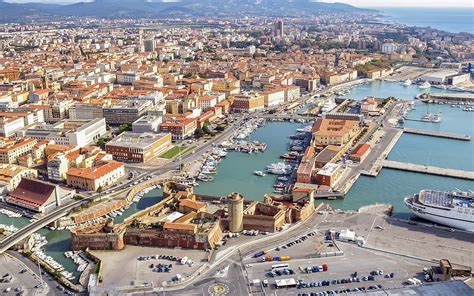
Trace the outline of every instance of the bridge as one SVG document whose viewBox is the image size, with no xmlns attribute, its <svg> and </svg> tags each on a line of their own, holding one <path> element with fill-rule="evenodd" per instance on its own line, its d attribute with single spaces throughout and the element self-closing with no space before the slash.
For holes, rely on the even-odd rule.
<svg viewBox="0 0 474 296">
<path fill-rule="evenodd" d="M 425 130 L 410 128 L 403 128 L 403 132 L 406 133 L 421 135 L 428 136 L 438 137 L 451 139 L 467 141 L 470 141 L 471 137 L 468 135 L 463 135 L 452 133 L 440 131 Z"/>
<path fill-rule="evenodd" d="M 6 251 L 20 241 L 26 238 L 35 232 L 39 230 L 47 225 L 68 214 L 70 210 L 82 203 L 89 201 L 89 199 L 85 199 L 78 201 L 76 201 L 68 205 L 57 208 L 40 219 L 34 222 L 29 224 L 6 238 L 0 242 L 0 255 Z"/>
<path fill-rule="evenodd" d="M 292 120 L 290 119 L 296 120 L 300 120 L 311 121 L 316 119 L 316 116 L 307 116 L 296 114 L 261 114 L 263 115 L 259 115 L 259 117 L 267 119 L 286 120 Z"/>
<path fill-rule="evenodd" d="M 381 165 L 385 168 L 422 173 L 442 176 L 463 179 L 470 180 L 474 180 L 474 172 L 448 168 L 443 168 L 416 164 L 387 160 L 382 160 Z"/>
</svg>

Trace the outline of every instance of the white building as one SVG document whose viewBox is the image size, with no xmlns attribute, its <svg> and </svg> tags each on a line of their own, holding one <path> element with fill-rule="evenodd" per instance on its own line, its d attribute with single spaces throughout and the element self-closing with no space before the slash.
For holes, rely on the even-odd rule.
<svg viewBox="0 0 474 296">
<path fill-rule="evenodd" d="M 5 137 L 10 137 L 12 136 L 18 131 L 24 127 L 24 119 L 20 117 L 14 117 L 10 118 L 4 117 L 0 117 L 0 136 Z"/>
<path fill-rule="evenodd" d="M 96 142 L 101 137 L 106 134 L 106 123 L 104 118 L 98 118 L 100 119 L 88 120 L 66 120 L 53 124 L 39 124 L 31 128 L 24 130 L 18 132 L 20 136 L 33 138 L 39 141 L 47 139 L 48 140 L 54 140 L 56 144 L 82 147 Z"/>
<path fill-rule="evenodd" d="M 146 115 L 139 118 L 139 119 L 132 123 L 132 131 L 135 133 L 142 133 L 151 132 L 155 133 L 159 132 L 159 127 L 163 120 L 163 117 L 158 115 Z"/>
<path fill-rule="evenodd" d="M 265 107 L 273 106 L 278 105 L 284 102 L 285 100 L 285 90 L 283 89 L 279 89 L 275 90 L 269 90 L 262 93 L 264 97 L 264 103 Z"/>
<path fill-rule="evenodd" d="M 384 53 L 388 54 L 393 53 L 397 51 L 399 47 L 397 44 L 393 43 L 383 43 L 381 49 L 382 53 Z"/>
</svg>

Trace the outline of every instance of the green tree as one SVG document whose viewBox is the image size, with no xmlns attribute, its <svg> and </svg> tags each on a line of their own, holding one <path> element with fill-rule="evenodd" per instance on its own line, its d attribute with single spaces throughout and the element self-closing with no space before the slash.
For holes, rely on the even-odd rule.
<svg viewBox="0 0 474 296">
<path fill-rule="evenodd" d="M 204 133 L 203 129 L 199 128 L 197 128 L 194 133 L 194 135 L 198 138 L 200 138 L 204 136 L 205 135 L 205 131 Z"/>
<path fill-rule="evenodd" d="M 119 129 L 119 133 L 124 133 L 122 132 L 127 131 L 131 129 L 131 124 L 129 123 L 125 123 L 121 125 L 120 125 Z"/>
</svg>

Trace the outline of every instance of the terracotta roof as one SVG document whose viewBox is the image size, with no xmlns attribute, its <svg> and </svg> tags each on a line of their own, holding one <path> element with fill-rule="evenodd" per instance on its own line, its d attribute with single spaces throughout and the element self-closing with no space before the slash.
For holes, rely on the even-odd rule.
<svg viewBox="0 0 474 296">
<path fill-rule="evenodd" d="M 179 205 L 182 206 L 184 206 L 193 209 L 198 210 L 206 206 L 206 203 L 197 201 L 195 201 L 188 199 L 185 199 L 181 200 Z"/>
<path fill-rule="evenodd" d="M 179 230 L 184 230 L 196 232 L 197 225 L 193 224 L 177 223 L 169 222 L 165 222 L 167 223 L 164 223 L 163 227 L 166 231 L 166 229 Z"/>
<path fill-rule="evenodd" d="M 20 199 L 21 202 L 33 204 L 38 205 L 42 205 L 47 202 L 49 198 L 54 191 L 56 186 L 55 185 L 37 180 L 23 178 L 18 186 L 14 191 L 10 193 L 10 198 Z"/>
<path fill-rule="evenodd" d="M 100 165 L 90 168 L 72 168 L 67 171 L 67 177 L 71 176 L 83 178 L 93 180 L 99 179 L 101 177 L 117 169 L 124 166 L 124 164 L 120 162 L 114 161 L 109 161 L 104 164 Z"/>
</svg>

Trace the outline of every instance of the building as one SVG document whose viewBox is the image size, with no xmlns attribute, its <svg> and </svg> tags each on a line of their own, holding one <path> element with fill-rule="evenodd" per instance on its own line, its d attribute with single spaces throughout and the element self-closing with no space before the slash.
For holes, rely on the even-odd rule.
<svg viewBox="0 0 474 296">
<path fill-rule="evenodd" d="M 90 191 L 100 191 L 111 185 L 115 184 L 121 178 L 125 175 L 124 164 L 116 161 L 99 161 L 89 168 L 70 168 L 67 173 L 67 184 L 72 187 L 84 189 Z"/>
<path fill-rule="evenodd" d="M 252 94 L 243 94 L 235 95 L 234 97 L 233 106 L 232 108 L 234 112 L 254 112 L 263 109 L 265 105 L 265 101 L 263 96 L 259 94 L 255 93 L 250 93 Z"/>
<path fill-rule="evenodd" d="M 369 114 L 377 111 L 377 108 L 378 104 L 375 98 L 367 98 L 362 101 L 360 105 L 360 112 L 363 114 Z"/>
<path fill-rule="evenodd" d="M 264 97 L 264 106 L 267 107 L 275 106 L 284 103 L 285 99 L 285 90 L 283 89 L 276 89 L 272 90 L 268 90 L 261 93 Z"/>
<path fill-rule="evenodd" d="M 400 46 L 394 43 L 383 43 L 381 49 L 382 53 L 388 54 L 393 53 L 397 51 L 399 47 Z"/>
<path fill-rule="evenodd" d="M 244 200 L 243 196 L 238 193 L 232 193 L 227 197 L 228 203 L 229 228 L 230 233 L 231 232 L 241 232 L 243 229 L 243 206 Z"/>
<path fill-rule="evenodd" d="M 341 176 L 343 172 L 343 168 L 340 165 L 332 163 L 327 163 L 324 167 L 317 171 L 316 178 L 318 186 L 319 185 L 323 185 L 328 186 L 332 188 L 334 186 Z"/>
<path fill-rule="evenodd" d="M 19 117 L 10 117 L 12 118 L 4 117 L 0 117 L 0 136 L 3 137 L 11 137 L 15 135 L 15 133 L 24 127 L 24 122 L 23 118 Z"/>
<path fill-rule="evenodd" d="M 103 108 L 102 104 L 94 104 L 76 103 L 69 111 L 69 119 L 90 120 L 104 117 L 103 112 Z"/>
<path fill-rule="evenodd" d="M 10 192 L 16 188 L 19 184 L 23 178 L 36 178 L 38 174 L 37 170 L 27 168 L 22 166 L 11 164 L 0 164 L 0 186 L 4 188 L 0 193 Z"/>
<path fill-rule="evenodd" d="M 191 137 L 194 133 L 197 128 L 197 124 L 196 119 L 192 118 L 170 118 L 165 122 L 160 125 L 160 131 L 166 133 L 171 133 L 173 139 L 183 139 Z"/>
<path fill-rule="evenodd" d="M 146 115 L 141 117 L 132 123 L 132 131 L 135 133 L 143 133 L 150 132 L 154 133 L 159 132 L 159 127 L 163 120 L 163 116 L 153 115 Z"/>
<path fill-rule="evenodd" d="M 281 207 L 277 205 L 267 204 L 256 201 L 254 201 L 246 208 L 243 214 L 243 229 L 250 230 L 256 230 L 270 232 L 275 232 L 281 229 L 281 228 L 285 222 L 285 210 Z M 231 232 L 230 226 L 229 222 L 229 229 Z M 231 209 L 229 208 L 229 214 Z"/>
<path fill-rule="evenodd" d="M 95 143 L 98 139 L 106 134 L 106 122 L 104 118 L 100 118 L 92 120 L 65 120 L 52 124 L 38 124 L 26 130 L 19 131 L 20 136 L 33 138 L 39 141 L 46 140 L 52 140 L 56 143 L 62 145 L 83 147 L 84 146 Z"/>
<path fill-rule="evenodd" d="M 155 41 L 152 39 L 146 39 L 148 40 L 144 40 L 144 48 L 145 52 L 153 52 L 155 49 Z"/>
<path fill-rule="evenodd" d="M 420 77 L 421 80 L 428 82 L 433 85 L 437 85 L 446 84 L 448 83 L 448 79 L 453 76 L 458 74 L 458 71 L 454 70 L 446 69 L 448 70 L 443 70 L 425 74 Z"/>
<path fill-rule="evenodd" d="M 274 25 L 274 35 L 276 36 L 283 37 L 284 33 L 284 25 L 282 20 L 277 20 Z"/>
<path fill-rule="evenodd" d="M 170 148 L 172 144 L 172 137 L 170 133 L 161 133 L 157 134 L 149 133 L 143 133 L 125 132 L 107 143 L 105 148 L 107 153 L 111 154 L 117 160 L 126 162 L 143 163 L 156 156 L 160 155 Z"/>
<path fill-rule="evenodd" d="M 46 182 L 34 179 L 23 178 L 20 182 L 16 189 L 11 192 L 6 198 L 7 202 L 23 208 L 42 213 L 50 211 L 60 205 L 71 199 L 74 195 L 76 191 L 68 189 Z"/>
<path fill-rule="evenodd" d="M 27 138 L 17 138 L 19 139 L 11 138 L 13 139 L 0 138 L 0 162 L 6 164 L 14 164 L 18 162 L 18 158 L 31 153 L 33 148 L 37 142 L 37 139 Z"/>
<path fill-rule="evenodd" d="M 146 113 L 152 106 L 152 102 L 147 100 L 136 100 L 132 101 L 126 100 L 121 100 L 113 105 L 103 108 L 103 116 L 108 124 L 114 124 L 133 123 Z"/>
<path fill-rule="evenodd" d="M 312 131 L 314 139 L 314 145 L 317 147 L 324 147 L 330 145 L 342 146 L 348 143 L 360 130 L 359 121 L 355 120 L 335 119 L 321 118 L 316 121 Z"/>
<path fill-rule="evenodd" d="M 48 180 L 52 181 L 61 182 L 66 180 L 66 174 L 69 168 L 69 162 L 64 153 L 57 153 L 53 158 L 48 160 L 47 167 L 48 176 Z"/>
<path fill-rule="evenodd" d="M 363 143 L 365 144 L 359 144 L 353 151 L 349 157 L 349 159 L 356 162 L 360 162 L 364 161 L 367 156 L 370 152 L 371 151 L 371 147 L 369 144 Z"/>
</svg>

